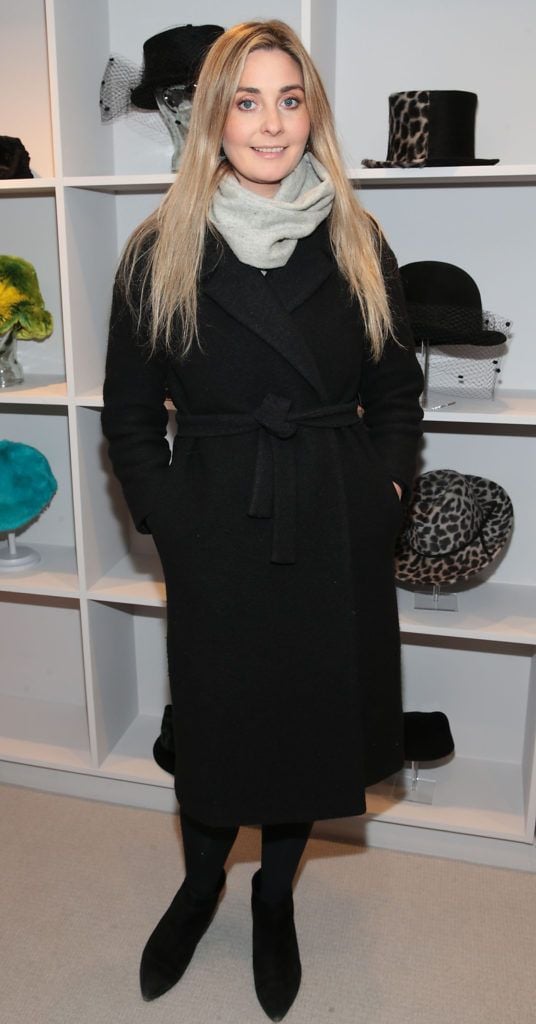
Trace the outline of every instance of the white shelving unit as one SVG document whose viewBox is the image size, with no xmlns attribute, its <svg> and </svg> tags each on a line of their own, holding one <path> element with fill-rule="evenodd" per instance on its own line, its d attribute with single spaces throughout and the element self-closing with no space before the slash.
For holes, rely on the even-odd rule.
<svg viewBox="0 0 536 1024">
<path fill-rule="evenodd" d="M 361 199 L 381 220 L 401 265 L 420 259 L 445 260 L 466 268 L 479 284 L 484 306 L 512 320 L 514 327 L 494 401 L 459 399 L 454 406 L 427 412 L 421 470 L 448 467 L 498 480 L 512 497 L 516 516 L 514 534 L 500 558 L 473 584 L 460 588 L 458 612 L 417 611 L 410 590 L 400 588 L 405 708 L 447 712 L 457 746 L 453 760 L 421 769 L 433 790 L 432 804 L 410 801 L 390 781 L 370 790 L 367 817 L 318 823 L 319 834 L 536 870 L 536 537 L 532 520 L 536 501 L 536 390 L 535 319 L 536 135 L 528 133 L 536 78 L 530 40 L 536 30 L 536 10 L 525 0 L 513 0 L 506 11 L 496 0 L 453 0 L 447 12 L 416 0 L 409 11 L 391 0 L 375 8 L 349 0 L 219 0 L 155 0 L 151 5 L 135 0 L 20 0 L 16 5 L 0 0 L 5 54 L 0 79 L 10 112 L 2 131 L 21 137 L 32 158 L 33 180 L 0 182 L 1 251 L 22 255 L 34 264 L 56 328 L 49 341 L 19 345 L 26 382 L 0 393 L 1 436 L 37 445 L 47 456 L 60 486 L 49 508 L 24 535 L 43 557 L 33 570 L 0 577 L 0 641 L 3 653 L 0 686 L 0 780 L 169 810 L 176 808 L 171 780 L 151 759 L 168 693 L 165 652 L 165 586 L 152 538 L 135 532 L 108 462 L 100 422 L 109 301 L 117 257 L 131 229 L 159 202 L 172 180 L 168 139 L 150 133 L 141 117 L 100 124 L 98 86 L 109 54 L 117 53 L 141 63 L 143 40 L 168 26 L 188 22 L 230 24 L 253 17 L 281 17 L 298 30 L 322 70 L 334 108 L 350 177 L 361 187 Z M 361 157 L 385 157 L 388 92 L 404 88 L 467 88 L 479 93 L 476 154 L 502 160 L 494 166 L 408 170 L 360 168 Z M 22 77 L 16 65 L 21 50 L 33 56 Z M 482 46 L 482 19 L 486 18 L 486 47 Z"/>
</svg>

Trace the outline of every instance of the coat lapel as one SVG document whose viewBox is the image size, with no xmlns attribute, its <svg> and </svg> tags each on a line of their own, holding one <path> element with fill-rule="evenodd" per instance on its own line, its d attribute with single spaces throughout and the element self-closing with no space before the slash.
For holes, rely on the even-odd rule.
<svg viewBox="0 0 536 1024">
<path fill-rule="evenodd" d="M 323 385 L 316 362 L 307 344 L 293 325 L 290 312 L 304 302 L 318 288 L 334 269 L 334 264 L 322 247 L 311 243 L 312 236 L 299 242 L 286 266 L 270 272 L 265 276 L 257 269 L 240 262 L 225 242 L 222 254 L 214 239 L 209 234 L 201 283 L 202 290 L 232 317 L 259 336 L 289 362 L 308 382 L 321 398 L 325 397 Z"/>
</svg>

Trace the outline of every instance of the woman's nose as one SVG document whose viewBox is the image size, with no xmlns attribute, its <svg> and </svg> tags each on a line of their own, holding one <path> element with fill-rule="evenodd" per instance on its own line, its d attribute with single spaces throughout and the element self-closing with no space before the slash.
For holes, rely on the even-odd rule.
<svg viewBox="0 0 536 1024">
<path fill-rule="evenodd" d="M 266 108 L 262 129 L 269 134 L 274 135 L 278 134 L 282 129 L 281 114 L 277 107 L 272 108 Z"/>
</svg>

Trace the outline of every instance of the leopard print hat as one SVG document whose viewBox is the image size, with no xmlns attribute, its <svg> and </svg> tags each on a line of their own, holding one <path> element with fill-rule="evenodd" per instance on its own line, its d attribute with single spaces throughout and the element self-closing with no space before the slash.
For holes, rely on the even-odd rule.
<svg viewBox="0 0 536 1024">
<path fill-rule="evenodd" d="M 494 481 L 448 469 L 440 469 L 423 473 L 415 482 L 414 491 L 405 522 L 397 543 L 395 576 L 399 581 L 420 584 L 451 584 L 476 574 L 494 559 L 506 543 L 513 527 L 513 505 L 506 491 Z"/>
<path fill-rule="evenodd" d="M 475 93 L 459 90 L 411 90 L 390 94 L 389 99 L 389 134 L 387 159 L 383 161 L 364 159 L 362 165 L 369 168 L 404 167 L 489 165 L 499 163 L 498 159 L 475 159 L 475 120 L 478 97 Z"/>
</svg>

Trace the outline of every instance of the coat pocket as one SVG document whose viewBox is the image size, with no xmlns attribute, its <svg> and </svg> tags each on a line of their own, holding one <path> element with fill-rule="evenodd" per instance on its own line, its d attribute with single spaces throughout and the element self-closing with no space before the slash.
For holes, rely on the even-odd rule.
<svg viewBox="0 0 536 1024">
<path fill-rule="evenodd" d="M 182 496 L 186 483 L 185 465 L 196 445 L 197 438 L 180 438 L 176 436 L 174 441 L 171 461 L 162 474 L 161 482 L 153 496 L 150 512 L 146 515 L 146 521 L 152 533 L 166 528 L 166 522 L 170 527 L 170 514 L 176 529 L 180 517 Z"/>
<path fill-rule="evenodd" d="M 393 480 L 388 469 L 374 447 L 364 424 L 360 423 L 359 430 L 359 436 L 363 452 L 366 457 L 370 470 L 381 487 L 382 492 L 385 496 L 387 504 L 396 509 L 400 521 L 402 520 L 403 514 L 403 503 L 394 486 Z"/>
</svg>

